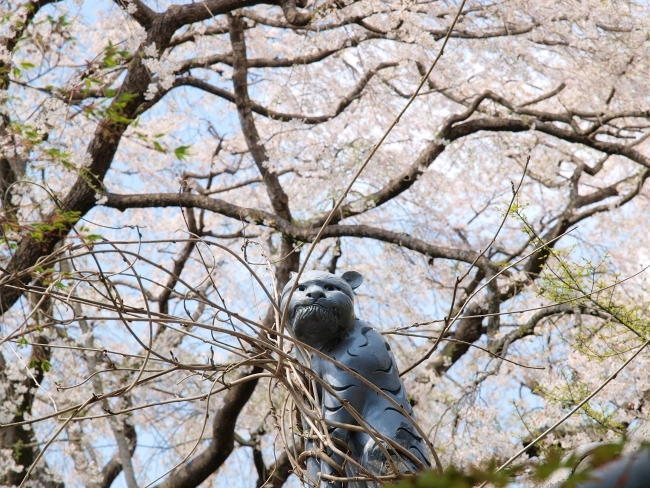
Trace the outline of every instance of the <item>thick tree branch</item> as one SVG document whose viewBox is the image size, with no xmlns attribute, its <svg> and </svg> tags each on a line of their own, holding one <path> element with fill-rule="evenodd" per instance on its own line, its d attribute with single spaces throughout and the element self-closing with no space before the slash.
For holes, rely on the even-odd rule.
<svg viewBox="0 0 650 488">
<path fill-rule="evenodd" d="M 172 472 L 166 480 L 157 486 L 157 488 L 190 488 L 198 486 L 220 467 L 230 455 L 234 448 L 235 439 L 234 432 L 238 417 L 241 411 L 250 398 L 257 384 L 257 379 L 237 384 L 229 389 L 223 400 L 222 407 L 216 412 L 212 426 L 212 439 L 209 445 L 205 450 L 185 464 Z M 260 368 L 254 368 L 248 373 L 244 373 L 240 378 L 261 372 Z"/>
<path fill-rule="evenodd" d="M 440 352 L 425 368 L 433 370 L 439 377 L 453 366 L 470 348 L 472 344 L 480 339 L 487 329 L 482 326 L 483 316 L 488 311 L 473 302 L 468 307 L 463 316 L 459 321 L 456 329 L 450 337 L 460 342 L 447 342 Z"/>
<path fill-rule="evenodd" d="M 132 208 L 175 207 L 181 206 L 205 209 L 237 220 L 244 221 L 272 228 L 293 239 L 304 242 L 311 242 L 317 235 L 319 229 L 312 226 L 306 227 L 301 227 L 271 213 L 256 209 L 241 207 L 221 200 L 200 195 L 188 194 L 175 194 L 171 193 L 124 195 L 105 193 L 107 199 L 104 206 L 125 210 Z M 364 225 L 330 225 L 325 230 L 323 238 L 347 237 L 370 238 L 404 247 L 432 258 L 450 259 L 469 263 L 473 263 L 478 257 L 477 266 L 491 272 L 499 268 L 491 264 L 486 257 L 479 258 L 478 252 L 432 245 L 405 233 L 400 233 Z"/>
<path fill-rule="evenodd" d="M 596 139 L 594 132 L 604 124 L 618 119 L 629 118 L 637 118 L 650 119 L 650 112 L 637 110 L 632 111 L 605 113 L 590 112 L 574 110 L 561 113 L 555 113 L 531 110 L 516 106 L 504 98 L 488 90 L 477 97 L 464 113 L 448 117 L 446 124 L 450 126 L 449 134 L 453 140 L 482 130 L 492 131 L 519 132 L 529 130 L 535 130 L 568 142 L 581 144 L 607 154 L 619 154 L 646 167 L 650 167 L 650 158 L 646 157 L 636 150 L 634 142 L 626 144 Z M 488 99 L 498 103 L 514 113 L 523 117 L 519 119 L 503 117 L 489 117 L 479 118 L 467 121 L 477 110 L 481 102 Z M 575 123 L 573 117 L 579 117 L 591 122 L 591 127 L 587 129 L 581 129 L 579 125 Z"/>
<path fill-rule="evenodd" d="M 101 480 L 97 487 L 98 488 L 109 488 L 117 477 L 122 471 L 122 463 L 120 454 L 118 451 L 104 467 L 101 471 Z M 126 422 L 122 422 L 124 429 L 124 435 L 128 443 L 130 455 L 132 456 L 135 451 L 137 440 L 136 431 L 134 427 Z"/>
<path fill-rule="evenodd" d="M 275 212 L 284 219 L 291 221 L 288 197 L 281 186 L 277 174 L 268 169 L 268 157 L 257 130 L 252 114 L 251 102 L 248 93 L 245 37 L 241 17 L 236 15 L 229 15 L 228 19 L 233 53 L 233 80 L 235 100 L 243 133 L 249 150 L 264 180 L 270 200 Z"/>
<path fill-rule="evenodd" d="M 282 9 L 286 19 L 288 23 L 297 26 L 303 26 L 309 24 L 311 20 L 312 14 L 309 12 L 302 12 L 297 9 L 296 4 L 296 0 L 279 0 Z"/>
<path fill-rule="evenodd" d="M 46 367 L 44 366 L 51 358 L 51 350 L 48 346 L 49 342 L 43 335 L 37 334 L 32 347 L 29 363 L 34 365 L 33 372 L 17 378 L 9 371 L 4 357 L 0 353 L 0 382 L 3 386 L 1 401 L 14 404 L 14 413 L 11 422 L 21 422 L 31 415 L 34 401 L 38 387 L 44 379 Z M 20 471 L 10 470 L 0 478 L 1 486 L 17 486 L 22 483 L 28 470 L 39 456 L 40 450 L 33 428 L 25 429 L 21 426 L 10 426 L 0 429 L 0 448 L 12 450 L 16 464 L 24 468 Z M 38 295 L 32 295 L 28 297 L 31 304 L 36 310 L 32 317 L 36 329 L 41 330 L 52 314 L 53 301 L 48 297 L 43 299 Z M 31 473 L 32 480 L 46 488 L 62 488 L 64 484 L 53 482 L 46 468 L 46 463 L 42 459 Z"/>
<path fill-rule="evenodd" d="M 129 15 L 146 29 L 150 28 L 158 14 L 147 6 L 145 3 L 140 0 L 114 0 L 123 10 L 127 11 L 129 4 L 132 6 Z"/>
<path fill-rule="evenodd" d="M 168 19 L 169 25 L 174 31 L 186 25 L 199 22 L 243 8 L 261 4 L 277 5 L 279 2 L 272 0 L 263 1 L 255 0 L 205 0 L 201 2 L 182 5 L 171 5 L 163 15 Z M 298 25 L 306 25 L 311 19 L 311 13 L 297 11 L 295 1 L 289 2 L 283 9 L 288 22 L 292 23 L 294 22 Z"/>
<path fill-rule="evenodd" d="M 164 14 L 168 20 L 171 28 L 175 31 L 186 25 L 209 19 L 219 15 L 223 15 L 242 8 L 262 4 L 275 4 L 273 0 L 268 1 L 250 0 L 204 0 L 199 2 L 181 5 L 171 5 Z"/>
<path fill-rule="evenodd" d="M 288 197 L 281 185 L 277 173 L 268 168 L 268 157 L 262 143 L 254 121 L 248 89 L 245 35 L 242 18 L 238 15 L 229 15 L 228 20 L 233 56 L 233 73 L 232 77 L 234 89 L 235 101 L 243 134 L 249 150 L 262 177 L 272 206 L 277 216 L 291 223 L 292 218 Z M 288 281 L 290 272 L 297 270 L 299 262 L 299 253 L 294 251 L 293 241 L 290 236 L 284 233 L 281 248 L 281 257 L 277 271 L 277 279 L 281 282 Z"/>
<path fill-rule="evenodd" d="M 281 488 L 284 484 L 292 472 L 291 460 L 285 451 L 272 465 L 266 468 L 267 478 L 271 479 L 263 486 L 270 488 Z"/>
<path fill-rule="evenodd" d="M 575 215 L 568 219 L 569 225 L 574 225 L 581 221 L 598 213 L 605 212 L 624 205 L 630 201 L 639 194 L 642 189 L 645 182 L 650 175 L 650 169 L 644 168 L 637 177 L 636 183 L 633 189 L 623 196 L 620 200 L 612 202 L 611 204 L 606 204 L 595 206 Z M 594 198 L 593 204 L 595 203 L 609 197 L 609 193 L 613 193 L 613 190 L 607 191 L 610 187 L 606 187 L 605 189 L 595 192 L 599 198 L 599 199 Z M 616 189 L 616 193 L 610 196 L 619 196 L 619 192 Z M 590 194 L 582 197 L 586 199 L 594 194 Z M 619 185 L 622 182 L 620 182 L 613 186 Z"/>
<path fill-rule="evenodd" d="M 160 314 L 167 314 L 169 311 L 169 300 L 181 274 L 192 252 L 196 246 L 196 241 L 189 241 L 184 246 L 178 258 L 174 260 L 174 264 L 172 269 L 169 273 L 169 277 L 161 293 L 157 298 L 157 299 Z"/>
</svg>

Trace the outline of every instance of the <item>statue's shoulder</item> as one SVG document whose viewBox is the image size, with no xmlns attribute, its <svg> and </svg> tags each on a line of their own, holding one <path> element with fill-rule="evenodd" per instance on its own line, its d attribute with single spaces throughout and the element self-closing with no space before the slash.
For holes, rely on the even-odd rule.
<svg viewBox="0 0 650 488">
<path fill-rule="evenodd" d="M 356 357 L 363 358 L 360 363 L 366 365 L 370 368 L 385 368 L 388 364 L 392 363 L 392 357 L 390 353 L 390 347 L 382 335 L 382 334 L 365 322 L 357 319 L 352 330 L 349 331 L 349 337 L 345 342 L 347 352 L 352 358 Z"/>
<path fill-rule="evenodd" d="M 359 319 L 355 319 L 354 324 L 352 328 L 349 332 L 350 337 L 355 341 L 361 341 L 372 340 L 373 342 L 381 339 L 381 334 L 374 328 L 367 323 Z"/>
</svg>

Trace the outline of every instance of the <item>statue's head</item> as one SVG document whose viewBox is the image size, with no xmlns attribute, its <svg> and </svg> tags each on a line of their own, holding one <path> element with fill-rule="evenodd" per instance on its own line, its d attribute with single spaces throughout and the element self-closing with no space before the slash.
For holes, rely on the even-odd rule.
<svg viewBox="0 0 650 488">
<path fill-rule="evenodd" d="M 301 341 L 313 347 L 319 348 L 330 340 L 334 339 L 353 327 L 355 318 L 353 289 L 361 285 L 363 279 L 361 275 L 354 271 L 348 271 L 339 276 L 323 271 L 309 271 L 303 273 L 289 303 L 287 304 L 288 295 L 295 281 L 294 274 L 285 287 L 282 294 L 281 307 L 283 311 L 288 304 L 287 325 L 292 335 Z"/>
</svg>

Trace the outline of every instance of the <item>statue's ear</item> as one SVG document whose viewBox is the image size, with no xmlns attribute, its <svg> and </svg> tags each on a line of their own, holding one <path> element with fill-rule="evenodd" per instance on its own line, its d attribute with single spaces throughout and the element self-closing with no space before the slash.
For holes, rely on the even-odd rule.
<svg viewBox="0 0 650 488">
<path fill-rule="evenodd" d="M 290 277 L 289 281 L 293 281 L 295 277 L 297 274 L 296 272 L 290 271 Z"/>
<path fill-rule="evenodd" d="M 345 271 L 341 277 L 350 285 L 352 289 L 358 288 L 363 282 L 363 278 L 361 274 L 355 271 Z"/>
</svg>

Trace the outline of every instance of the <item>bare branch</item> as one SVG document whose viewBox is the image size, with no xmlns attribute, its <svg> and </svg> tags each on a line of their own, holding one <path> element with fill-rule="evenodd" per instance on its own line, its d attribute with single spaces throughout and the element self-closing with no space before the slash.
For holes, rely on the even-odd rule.
<svg viewBox="0 0 650 488">
<path fill-rule="evenodd" d="M 397 66 L 397 63 L 390 63 L 381 63 L 375 68 L 370 70 L 364 74 L 350 93 L 341 100 L 331 114 L 314 116 L 310 115 L 287 113 L 280 112 L 268 109 L 255 101 L 249 100 L 250 110 L 263 116 L 283 121 L 292 120 L 300 120 L 307 124 L 317 124 L 326 122 L 342 113 L 355 100 L 359 98 L 363 90 L 378 71 Z M 229 101 L 235 104 L 235 95 L 223 89 L 191 76 L 185 76 L 175 81 L 174 86 L 191 86 L 202 90 Z"/>
<path fill-rule="evenodd" d="M 579 313 L 589 315 L 596 316 L 604 320 L 613 320 L 612 316 L 594 308 L 579 304 L 570 303 L 566 303 L 542 309 L 536 313 L 524 324 L 519 327 L 515 330 L 507 334 L 494 343 L 494 352 L 500 355 L 504 353 L 510 345 L 520 339 L 534 334 L 538 324 L 545 319 L 555 315 L 572 314 Z"/>
<path fill-rule="evenodd" d="M 192 42 L 196 41 L 197 37 L 202 36 L 211 36 L 225 34 L 229 33 L 227 25 L 210 25 L 200 34 L 193 30 L 184 33 L 173 37 L 169 43 L 169 47 L 172 48 L 178 46 L 187 42 Z"/>
<path fill-rule="evenodd" d="M 482 31 L 478 30 L 475 32 L 464 30 L 453 30 L 450 37 L 464 39 L 485 39 L 497 37 L 515 36 L 525 34 L 530 32 L 534 29 L 535 25 L 514 26 L 511 27 L 506 25 L 503 29 Z M 429 29 L 428 32 L 437 40 L 443 39 L 449 31 L 445 29 Z"/>
<path fill-rule="evenodd" d="M 524 107 L 535 104 L 540 102 L 551 98 L 559 94 L 566 87 L 565 83 L 561 83 L 558 87 L 551 91 L 534 99 L 519 105 L 519 107 Z"/>
<path fill-rule="evenodd" d="M 345 49 L 358 46 L 363 42 L 377 37 L 370 34 L 362 37 L 356 36 L 340 41 L 338 45 L 332 48 L 320 50 L 311 54 L 299 55 L 294 57 L 262 58 L 246 58 L 246 68 L 278 68 L 312 64 L 319 62 Z M 182 63 L 179 67 L 177 73 L 183 73 L 195 68 L 203 68 L 220 63 L 233 66 L 233 53 L 221 53 L 208 56 L 190 59 Z"/>
</svg>

